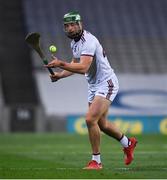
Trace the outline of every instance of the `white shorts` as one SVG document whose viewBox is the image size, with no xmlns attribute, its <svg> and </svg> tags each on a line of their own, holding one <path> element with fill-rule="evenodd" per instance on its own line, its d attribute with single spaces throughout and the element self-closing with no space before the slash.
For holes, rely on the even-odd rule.
<svg viewBox="0 0 167 180">
<path fill-rule="evenodd" d="M 119 85 L 118 80 L 115 74 L 111 79 L 105 81 L 100 83 L 95 86 L 91 87 L 90 85 L 88 88 L 88 102 L 91 103 L 92 103 L 93 100 L 95 96 L 101 96 L 111 101 L 112 102 L 116 96 L 118 92 L 119 88 Z"/>
</svg>

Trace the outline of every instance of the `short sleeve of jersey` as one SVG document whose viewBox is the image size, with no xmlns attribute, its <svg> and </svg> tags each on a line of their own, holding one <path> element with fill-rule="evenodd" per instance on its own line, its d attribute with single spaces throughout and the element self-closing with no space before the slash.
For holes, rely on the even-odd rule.
<svg viewBox="0 0 167 180">
<path fill-rule="evenodd" d="M 87 55 L 94 56 L 96 48 L 96 41 L 92 38 L 90 39 L 85 40 L 85 43 L 84 41 L 83 46 L 81 52 L 81 57 L 83 55 Z"/>
</svg>

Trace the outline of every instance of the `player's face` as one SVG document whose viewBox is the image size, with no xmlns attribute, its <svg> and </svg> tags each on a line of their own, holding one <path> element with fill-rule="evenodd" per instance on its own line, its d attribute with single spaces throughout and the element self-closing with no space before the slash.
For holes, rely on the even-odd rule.
<svg viewBox="0 0 167 180">
<path fill-rule="evenodd" d="M 82 27 L 81 23 L 67 23 L 69 24 L 64 24 L 64 29 L 66 33 L 69 38 L 74 39 L 78 37 L 79 37 L 82 32 Z"/>
</svg>

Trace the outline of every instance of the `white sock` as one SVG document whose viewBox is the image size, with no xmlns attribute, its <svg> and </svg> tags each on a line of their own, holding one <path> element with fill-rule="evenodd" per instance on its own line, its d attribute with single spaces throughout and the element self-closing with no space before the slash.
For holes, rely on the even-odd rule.
<svg viewBox="0 0 167 180">
<path fill-rule="evenodd" d="M 101 163 L 100 153 L 98 154 L 92 154 L 92 160 L 96 161 L 97 163 Z"/>
<path fill-rule="evenodd" d="M 121 138 L 120 142 L 123 147 L 128 147 L 130 144 L 129 140 L 125 135 Z"/>
</svg>

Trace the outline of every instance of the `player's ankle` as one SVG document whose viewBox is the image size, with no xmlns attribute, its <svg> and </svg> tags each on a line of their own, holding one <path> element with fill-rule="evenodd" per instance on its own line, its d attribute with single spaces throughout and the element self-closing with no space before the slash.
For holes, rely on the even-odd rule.
<svg viewBox="0 0 167 180">
<path fill-rule="evenodd" d="M 101 163 L 101 158 L 100 153 L 96 153 L 92 154 L 92 160 L 96 161 L 97 163 Z"/>
<path fill-rule="evenodd" d="M 124 135 L 123 136 L 120 140 L 121 145 L 125 148 L 129 147 L 130 143 L 130 141 L 128 137 Z"/>
</svg>

